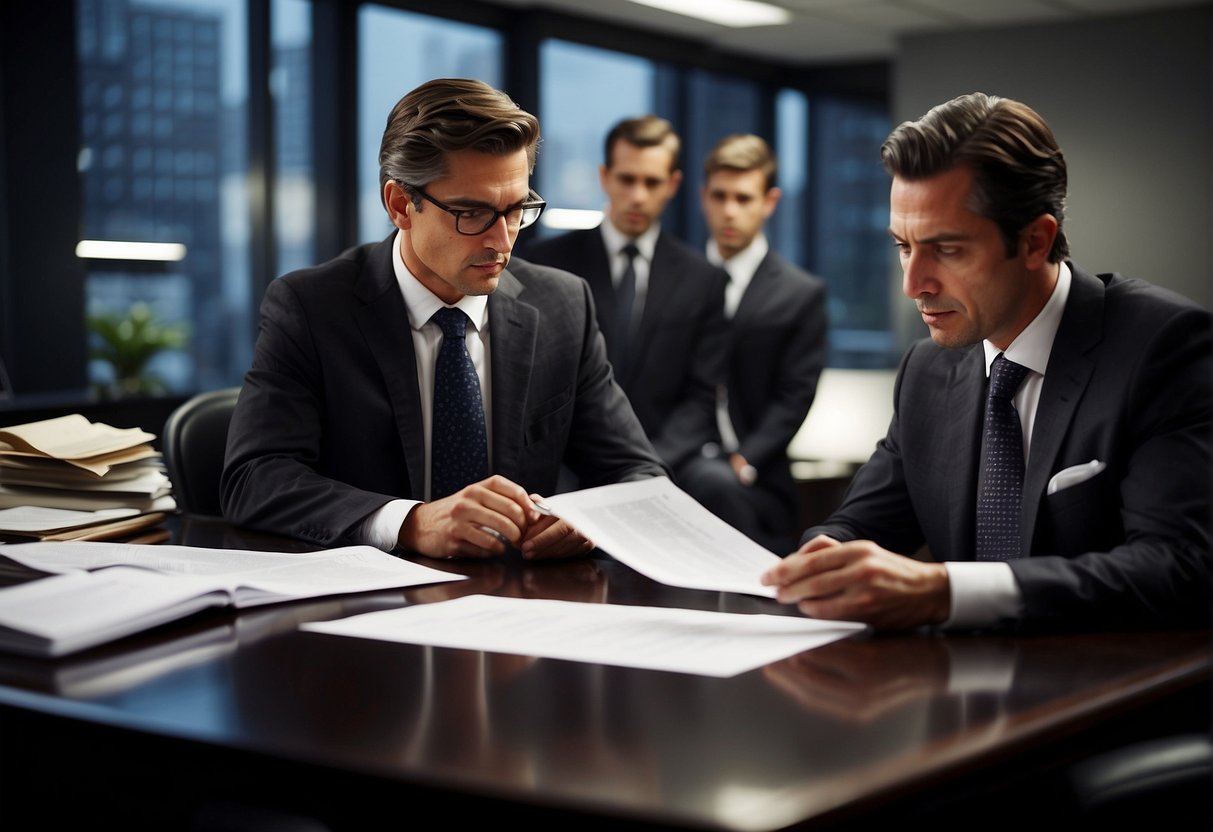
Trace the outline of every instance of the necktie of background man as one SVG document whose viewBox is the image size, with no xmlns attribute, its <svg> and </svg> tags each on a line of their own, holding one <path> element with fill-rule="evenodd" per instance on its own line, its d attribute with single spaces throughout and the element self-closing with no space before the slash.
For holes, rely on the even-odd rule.
<svg viewBox="0 0 1213 832">
<path fill-rule="evenodd" d="M 616 292 L 616 317 L 615 336 L 610 353 L 610 359 L 617 375 L 623 372 L 628 358 L 629 343 L 632 333 L 636 291 L 635 257 L 640 253 L 634 243 L 630 243 L 621 250 L 626 257 L 626 265 Z"/>
</svg>

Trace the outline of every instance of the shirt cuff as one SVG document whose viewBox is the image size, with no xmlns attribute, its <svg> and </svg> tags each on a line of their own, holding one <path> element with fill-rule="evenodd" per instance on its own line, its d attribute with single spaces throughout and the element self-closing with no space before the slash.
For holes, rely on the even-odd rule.
<svg viewBox="0 0 1213 832">
<path fill-rule="evenodd" d="M 409 513 L 421 501 L 405 500 L 392 500 L 368 516 L 361 525 L 358 536 L 362 542 L 388 552 L 398 549 L 399 533 L 404 521 Z"/>
<path fill-rule="evenodd" d="M 949 561 L 944 564 L 948 572 L 951 595 L 951 614 L 943 625 L 943 629 L 972 629 L 991 626 L 1020 617 L 1022 604 L 1021 595 L 1010 566 L 1004 562 L 996 561 L 984 562 Z"/>
</svg>

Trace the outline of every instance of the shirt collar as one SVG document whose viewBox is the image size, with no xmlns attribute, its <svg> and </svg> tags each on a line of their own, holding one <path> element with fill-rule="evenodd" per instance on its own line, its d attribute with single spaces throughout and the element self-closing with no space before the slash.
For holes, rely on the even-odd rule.
<svg viewBox="0 0 1213 832">
<path fill-rule="evenodd" d="M 430 319 L 437 310 L 448 305 L 435 295 L 410 272 L 404 263 L 401 252 L 401 232 L 398 230 L 393 240 L 393 263 L 395 275 L 405 301 L 410 327 L 414 330 L 420 330 Z M 484 331 L 487 324 L 488 295 L 464 295 L 454 306 L 464 311 L 477 331 Z"/>
<path fill-rule="evenodd" d="M 607 215 L 603 221 L 600 228 L 609 256 L 613 258 L 630 242 L 635 244 L 640 254 L 646 261 L 651 262 L 653 258 L 657 241 L 660 234 L 660 222 L 653 222 L 648 229 L 636 238 L 631 238 L 624 234 L 615 227 Z"/>
<path fill-rule="evenodd" d="M 1057 281 L 1049 300 L 1038 314 L 1013 341 L 1005 351 L 1007 358 L 1041 375 L 1045 374 L 1053 343 L 1060 324 L 1072 282 L 1070 269 L 1064 260 L 1059 266 Z M 983 341 L 987 377 L 992 361 L 1001 351 L 987 340 Z"/>
<path fill-rule="evenodd" d="M 706 247 L 707 259 L 715 265 L 723 267 L 728 273 L 731 281 L 744 286 L 748 284 L 756 271 L 769 252 L 769 243 L 764 233 L 759 232 L 748 246 L 727 260 L 723 258 L 714 239 L 709 239 Z"/>
</svg>

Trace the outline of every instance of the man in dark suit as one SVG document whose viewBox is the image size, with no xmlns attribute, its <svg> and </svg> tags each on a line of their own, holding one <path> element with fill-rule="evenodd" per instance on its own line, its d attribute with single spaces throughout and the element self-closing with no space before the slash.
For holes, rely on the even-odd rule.
<svg viewBox="0 0 1213 832">
<path fill-rule="evenodd" d="M 932 337 L 914 345 L 903 359 L 895 388 L 895 413 L 887 435 L 857 474 L 840 508 L 822 525 L 805 531 L 801 548 L 763 576 L 781 598 L 813 617 L 863 620 L 883 628 L 1012 626 L 1062 628 L 1209 626 L 1213 557 L 1210 553 L 1210 314 L 1177 294 L 1118 274 L 1090 274 L 1068 260 L 1068 244 L 1062 229 L 1067 183 L 1065 161 L 1050 128 L 1038 114 L 1019 102 L 974 93 L 952 100 L 895 129 L 882 147 L 882 161 L 892 177 L 890 231 L 903 265 L 903 292 L 914 301 Z M 1020 432 L 999 460 L 980 461 L 1005 431 L 983 431 L 984 396 L 988 369 L 1002 361 L 1025 366 L 1003 429 Z M 1022 488 L 1005 489 L 1005 475 L 1021 468 Z M 925 543 L 934 562 L 908 558 Z"/>
<path fill-rule="evenodd" d="M 709 443 L 683 467 L 683 488 L 717 515 L 767 548 L 782 554 L 794 549 L 797 532 L 797 498 L 786 449 L 807 416 L 826 357 L 827 325 L 824 283 L 771 250 L 762 228 L 775 211 L 781 194 L 776 184 L 777 164 L 768 144 L 758 136 L 734 134 L 719 141 L 705 159 L 701 204 L 711 235 L 706 247 L 709 261 L 722 266 L 730 276 L 725 298 L 726 318 L 730 319 L 730 343 L 727 379 L 718 392 L 718 415 L 722 443 Z"/>
<path fill-rule="evenodd" d="M 532 558 L 588 552 L 592 544 L 565 523 L 543 515 L 533 501 L 554 490 L 562 463 L 593 485 L 667 474 L 610 370 L 585 282 L 566 273 L 509 259 L 519 229 L 537 220 L 544 204 L 528 186 L 539 139 L 538 122 L 503 94 L 480 82 L 448 79 L 428 82 L 400 99 L 389 118 L 380 149 L 382 200 L 397 231 L 381 243 L 354 248 L 327 263 L 274 280 L 265 296 L 256 353 L 231 422 L 222 487 L 224 515 L 237 523 L 306 539 L 322 545 L 361 543 L 437 556 L 491 556 L 514 546 Z M 456 384 L 436 384 L 445 359 L 460 375 Z M 437 439 L 466 418 L 469 432 L 440 443 Z M 464 332 L 438 325 L 450 317 Z M 461 481 L 445 483 L 457 471 Z"/>
<path fill-rule="evenodd" d="M 724 375 L 727 332 L 723 315 L 723 297 L 727 275 L 682 241 L 661 230 L 659 218 L 681 183 L 680 140 L 667 121 L 651 115 L 619 122 L 608 134 L 599 180 L 609 202 L 606 217 L 598 228 L 574 231 L 552 239 L 535 242 L 526 249 L 526 258 L 578 274 L 589 283 L 613 368 L 650 440 L 681 485 L 681 467 L 716 437 L 715 408 L 716 389 Z M 624 251 L 634 245 L 631 259 Z"/>
</svg>

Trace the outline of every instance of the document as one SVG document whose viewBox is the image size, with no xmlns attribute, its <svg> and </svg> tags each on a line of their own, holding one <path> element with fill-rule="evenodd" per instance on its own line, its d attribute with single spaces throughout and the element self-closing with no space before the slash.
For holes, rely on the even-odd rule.
<svg viewBox="0 0 1213 832">
<path fill-rule="evenodd" d="M 400 559 L 369 546 L 354 546 L 310 553 L 271 553 L 254 551 L 96 542 L 26 543 L 0 546 L 0 555 L 51 576 L 0 589 L 0 649 L 32 655 L 61 656 L 165 623 L 213 606 L 244 607 L 309 598 L 388 589 L 465 579 L 461 576 Z"/>
<path fill-rule="evenodd" d="M 672 586 L 775 597 L 776 589 L 760 584 L 760 576 L 781 558 L 722 521 L 664 476 L 576 491 L 544 498 L 543 503 L 554 514 L 567 521 L 613 557 L 653 580 Z"/>
<path fill-rule="evenodd" d="M 376 640 L 505 653 L 722 677 L 732 676 L 863 631 L 866 626 L 851 622 L 823 621 L 793 616 L 727 613 L 697 610 L 471 595 L 459 599 L 362 614 L 335 621 L 304 623 L 301 630 Z"/>
<path fill-rule="evenodd" d="M 164 512 L 141 513 L 135 509 L 111 509 L 95 511 L 78 511 L 31 506 L 0 509 L 0 534 L 43 540 L 108 540 L 123 538 L 162 525 L 166 516 Z M 157 536 L 167 539 L 168 531 L 162 528 Z"/>
<path fill-rule="evenodd" d="M 87 418 L 78 413 L 0 429 L 0 450 L 67 460 L 74 460 L 107 455 L 129 450 L 155 439 L 155 435 L 137 428 L 119 429 L 100 423 L 90 423 Z"/>
</svg>

